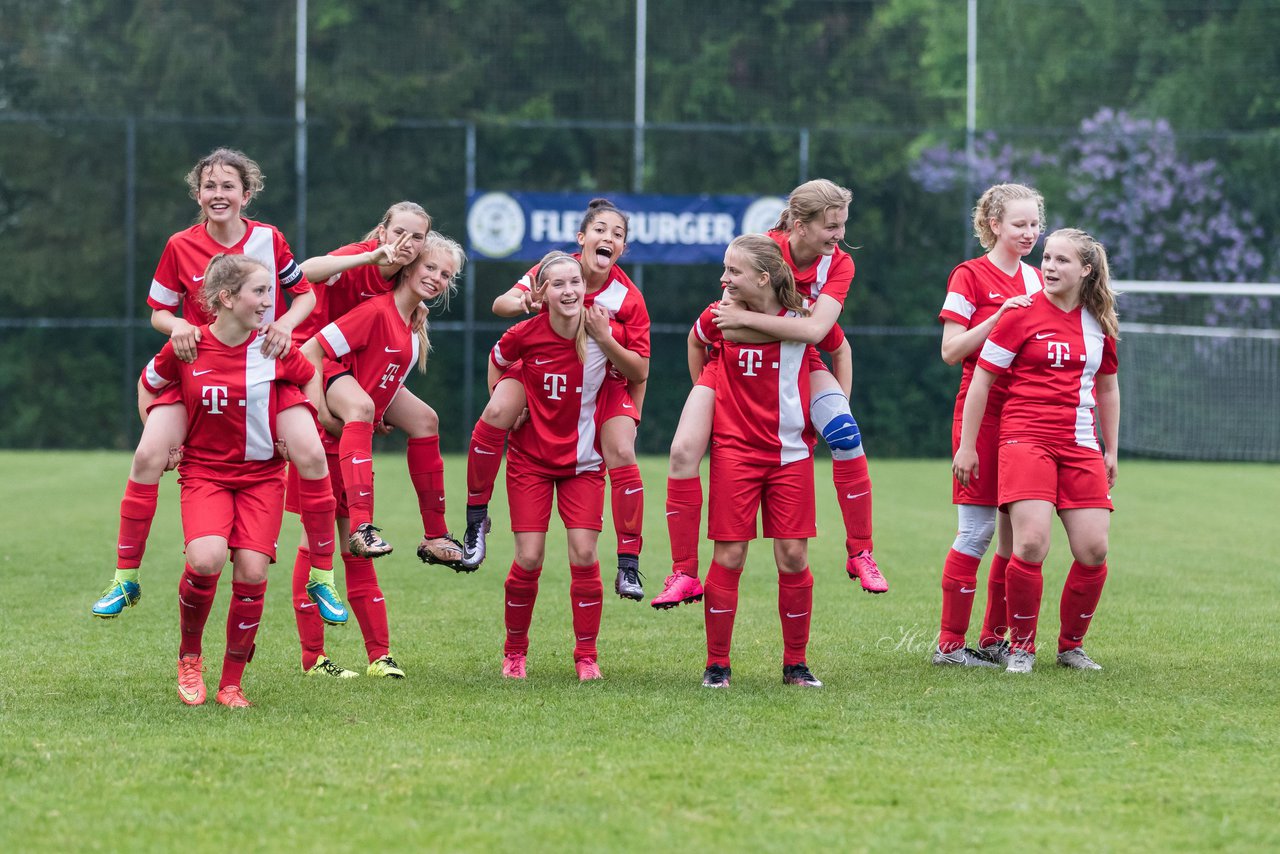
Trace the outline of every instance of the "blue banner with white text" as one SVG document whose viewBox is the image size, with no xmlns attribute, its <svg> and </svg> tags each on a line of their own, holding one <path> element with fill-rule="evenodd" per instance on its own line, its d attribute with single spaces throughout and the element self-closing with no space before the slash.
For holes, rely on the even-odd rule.
<svg viewBox="0 0 1280 854">
<path fill-rule="evenodd" d="M 624 259 L 631 264 L 720 264 L 727 244 L 741 233 L 762 233 L 773 226 L 786 201 L 778 196 L 708 195 L 687 196 L 615 193 L 477 192 L 468 198 L 467 235 L 468 250 L 473 259 L 536 261 L 551 250 L 577 251 L 577 233 L 589 201 L 598 197 L 608 198 L 629 217 L 628 245 Z"/>
</svg>

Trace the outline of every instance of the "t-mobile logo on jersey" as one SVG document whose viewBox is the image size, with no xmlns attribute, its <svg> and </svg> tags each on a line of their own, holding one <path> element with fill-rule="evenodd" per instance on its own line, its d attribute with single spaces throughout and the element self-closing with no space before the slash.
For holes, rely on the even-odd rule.
<svg viewBox="0 0 1280 854">
<path fill-rule="evenodd" d="M 544 375 L 544 389 L 547 393 L 548 399 L 555 400 L 561 400 L 561 393 L 567 389 L 567 375 L 563 374 L 553 374 L 549 373 Z"/>
<path fill-rule="evenodd" d="M 380 380 L 379 387 L 383 389 L 387 388 L 389 383 L 393 384 L 396 380 L 399 369 L 398 363 L 388 363 L 383 375 Z"/>
<path fill-rule="evenodd" d="M 222 414 L 222 408 L 228 404 L 229 400 L 228 390 L 226 386 L 207 386 L 202 386 L 201 398 L 203 405 L 206 406 L 211 414 Z"/>
<path fill-rule="evenodd" d="M 1070 360 L 1070 352 L 1068 342 L 1064 341 L 1051 341 L 1047 341 L 1048 355 L 1051 360 L 1051 366 L 1058 368 L 1063 367 L 1065 360 Z"/>
<path fill-rule="evenodd" d="M 739 353 L 738 364 L 743 370 L 743 376 L 757 376 L 756 370 L 763 364 L 763 352 L 761 349 L 749 348 L 740 348 Z"/>
</svg>

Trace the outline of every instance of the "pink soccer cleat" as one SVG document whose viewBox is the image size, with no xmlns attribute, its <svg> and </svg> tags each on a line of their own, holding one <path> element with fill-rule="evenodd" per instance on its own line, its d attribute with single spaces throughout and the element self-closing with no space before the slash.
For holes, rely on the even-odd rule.
<svg viewBox="0 0 1280 854">
<path fill-rule="evenodd" d="M 215 698 L 216 702 L 230 708 L 246 708 L 252 705 L 245 696 L 239 685 L 227 685 L 218 691 Z"/>
<path fill-rule="evenodd" d="M 178 692 L 181 700 L 188 705 L 199 705 L 204 703 L 206 699 L 206 687 L 202 677 L 203 665 L 203 657 L 192 654 L 188 654 L 180 657 L 178 661 Z"/>
<path fill-rule="evenodd" d="M 597 663 L 594 659 L 582 659 L 575 662 L 577 673 L 580 681 L 584 682 L 604 679 Z"/>
<path fill-rule="evenodd" d="M 526 679 L 526 655 L 523 653 L 509 653 L 504 656 L 502 671 L 503 678 L 518 679 Z"/>
<path fill-rule="evenodd" d="M 851 579 L 857 579 L 865 592 L 876 594 L 887 592 L 888 584 L 878 567 L 870 550 L 864 550 L 848 558 L 846 570 Z"/>
<path fill-rule="evenodd" d="M 670 609 L 682 604 L 694 603 L 699 601 L 703 598 L 704 590 L 698 578 L 684 573 L 673 573 L 666 578 L 663 591 L 651 600 L 651 606 L 656 609 Z"/>
</svg>

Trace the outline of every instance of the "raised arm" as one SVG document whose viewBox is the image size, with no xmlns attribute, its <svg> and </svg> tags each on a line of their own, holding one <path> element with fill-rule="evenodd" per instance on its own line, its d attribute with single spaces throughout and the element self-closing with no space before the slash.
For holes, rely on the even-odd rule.
<svg viewBox="0 0 1280 854">
<path fill-rule="evenodd" d="M 1008 310 L 1028 307 L 1031 303 L 1031 296 L 1019 295 L 1010 298 L 990 317 L 975 326 L 967 329 L 960 323 L 953 321 L 944 321 L 941 349 L 942 360 L 949 365 L 956 365 L 969 355 L 981 348 L 1000 317 Z"/>
<path fill-rule="evenodd" d="M 505 293 L 495 298 L 492 307 L 493 313 L 500 317 L 516 317 L 536 313 L 541 310 L 541 302 L 533 298 L 532 292 L 514 285 Z"/>
</svg>

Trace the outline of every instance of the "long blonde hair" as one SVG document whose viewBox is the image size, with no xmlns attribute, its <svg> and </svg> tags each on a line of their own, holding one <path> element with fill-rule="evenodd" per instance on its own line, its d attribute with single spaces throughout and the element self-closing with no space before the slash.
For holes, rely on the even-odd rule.
<svg viewBox="0 0 1280 854">
<path fill-rule="evenodd" d="M 827 179 L 814 179 L 799 185 L 789 194 L 786 206 L 771 231 L 789 231 L 795 223 L 809 222 L 823 216 L 830 210 L 847 208 L 851 204 L 852 196 L 851 190 L 840 186 Z"/>
<path fill-rule="evenodd" d="M 1108 260 L 1105 247 L 1091 235 L 1082 230 L 1073 228 L 1062 228 L 1050 234 L 1048 239 L 1061 238 L 1069 241 L 1075 248 L 1081 263 L 1091 267 L 1090 273 L 1084 278 L 1081 291 L 1081 303 L 1098 321 L 1107 336 L 1118 339 L 1119 323 L 1115 306 L 1117 297 L 1111 286 Z"/>
<path fill-rule="evenodd" d="M 539 268 L 534 288 L 541 292 L 545 292 L 549 267 L 565 263 L 571 263 L 581 271 L 581 263 L 579 259 L 567 253 L 558 250 L 554 250 L 544 255 L 539 264 Z M 587 336 L 585 324 L 585 305 L 579 313 L 577 325 L 574 336 L 575 348 L 580 362 L 586 364 L 586 342 Z"/>
<path fill-rule="evenodd" d="M 990 250 L 996 245 L 997 239 L 990 225 L 990 220 L 1003 221 L 1009 203 L 1016 200 L 1030 199 L 1036 202 L 1041 234 L 1044 230 L 1045 211 L 1043 197 L 1039 192 L 1022 184 L 1006 183 L 990 186 L 980 197 L 973 210 L 973 223 L 974 233 L 984 250 Z"/>
<path fill-rule="evenodd" d="M 430 307 L 448 310 L 452 296 L 456 295 L 458 278 L 466 261 L 466 256 L 461 246 L 454 240 L 438 232 L 431 231 L 426 234 L 423 247 L 417 256 L 396 274 L 396 288 L 404 284 L 419 262 L 427 257 L 430 253 L 440 251 L 451 255 L 454 262 L 454 273 L 443 292 L 432 302 Z M 426 373 L 427 359 L 432 347 L 429 336 L 429 319 L 424 319 L 421 327 L 416 333 L 419 340 L 419 351 L 418 368 L 421 373 Z"/>
<path fill-rule="evenodd" d="M 753 269 L 768 276 L 770 285 L 782 306 L 802 316 L 810 314 L 797 290 L 792 270 L 786 262 L 778 245 L 774 240 L 764 235 L 754 234 L 745 234 L 733 239 L 727 248 L 738 251 Z"/>
<path fill-rule="evenodd" d="M 241 254 L 218 253 L 212 257 L 205 268 L 199 296 L 199 302 L 211 317 L 216 317 L 221 306 L 219 297 L 224 292 L 233 297 L 238 294 L 252 273 L 260 269 L 270 275 L 270 271 L 263 262 L 255 258 Z"/>
</svg>

